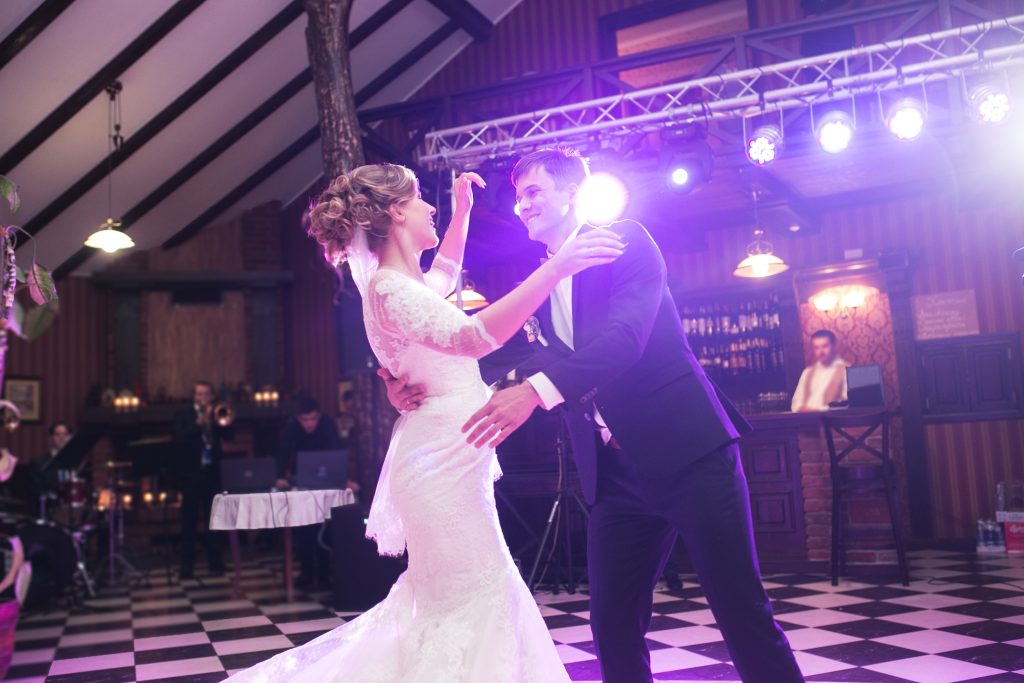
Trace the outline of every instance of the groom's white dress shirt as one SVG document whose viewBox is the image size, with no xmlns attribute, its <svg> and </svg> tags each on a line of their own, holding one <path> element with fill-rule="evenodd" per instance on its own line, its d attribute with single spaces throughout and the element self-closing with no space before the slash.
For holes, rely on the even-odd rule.
<svg viewBox="0 0 1024 683">
<path fill-rule="evenodd" d="M 551 314 L 553 330 L 556 336 L 571 349 L 575 351 L 574 342 L 573 313 L 572 306 L 573 276 L 569 276 L 559 282 L 551 294 Z M 564 398 L 559 390 L 542 371 L 526 379 L 531 384 L 537 393 L 544 408 L 550 410 L 564 402 Z M 605 443 L 609 442 L 612 436 L 595 405 L 594 417 Z M 563 246 L 576 238 L 582 227 L 581 225 L 569 235 Z M 554 256 L 549 250 L 548 257 Z"/>
</svg>

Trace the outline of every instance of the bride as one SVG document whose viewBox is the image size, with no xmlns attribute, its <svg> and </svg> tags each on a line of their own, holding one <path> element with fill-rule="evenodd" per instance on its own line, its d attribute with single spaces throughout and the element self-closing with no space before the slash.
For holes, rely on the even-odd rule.
<svg viewBox="0 0 1024 683">
<path fill-rule="evenodd" d="M 384 164 L 362 166 L 335 179 L 310 211 L 311 232 L 335 266 L 347 260 L 362 298 L 367 335 L 380 364 L 395 376 L 408 375 L 409 381 L 427 387 L 421 407 L 398 418 L 367 523 L 367 536 L 376 540 L 380 554 L 399 555 L 408 549 L 410 563 L 385 600 L 361 616 L 300 647 L 284 652 L 229 679 L 236 682 L 277 681 L 328 683 L 332 681 L 446 683 L 549 683 L 569 680 L 532 597 L 514 565 L 499 528 L 492 482 L 501 474 L 493 448 L 468 445 L 460 427 L 490 397 L 475 360 L 497 348 L 518 332 L 559 281 L 589 267 L 613 262 L 625 248 L 617 234 L 596 228 L 568 244 L 510 293 L 471 318 L 443 299 L 453 291 L 461 267 L 475 185 L 486 187 L 479 175 L 465 172 L 454 183 L 455 208 L 452 221 L 427 274 L 420 269 L 420 254 L 439 245 L 434 223 L 435 208 L 422 199 L 414 173 L 403 166 Z"/>
</svg>

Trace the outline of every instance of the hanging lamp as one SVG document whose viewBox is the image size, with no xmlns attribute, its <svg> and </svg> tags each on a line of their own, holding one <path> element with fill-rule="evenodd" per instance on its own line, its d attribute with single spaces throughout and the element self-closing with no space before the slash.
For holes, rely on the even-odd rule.
<svg viewBox="0 0 1024 683">
<path fill-rule="evenodd" d="M 121 220 L 113 218 L 113 157 L 116 151 L 120 149 L 123 139 L 121 132 L 120 94 L 122 87 L 120 82 L 115 81 L 105 89 L 109 96 L 108 117 L 109 134 L 107 164 L 107 198 L 108 218 L 85 241 L 83 245 L 110 253 L 134 247 L 135 243 L 129 235 L 120 229 L 122 224 Z"/>
</svg>

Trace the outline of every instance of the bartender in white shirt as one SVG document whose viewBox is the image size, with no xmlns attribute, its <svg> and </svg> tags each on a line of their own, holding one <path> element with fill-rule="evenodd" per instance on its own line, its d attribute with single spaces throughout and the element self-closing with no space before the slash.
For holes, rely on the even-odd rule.
<svg viewBox="0 0 1024 683">
<path fill-rule="evenodd" d="M 828 410 L 830 403 L 847 401 L 846 367 L 847 363 L 838 356 L 836 335 L 828 330 L 819 330 L 811 336 L 812 350 L 815 362 L 803 370 L 792 399 L 791 408 L 792 412 L 811 412 Z"/>
</svg>

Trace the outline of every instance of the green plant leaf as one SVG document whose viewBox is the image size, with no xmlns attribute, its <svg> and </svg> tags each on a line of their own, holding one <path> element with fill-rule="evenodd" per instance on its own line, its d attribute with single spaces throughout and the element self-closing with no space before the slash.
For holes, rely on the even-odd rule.
<svg viewBox="0 0 1024 683">
<path fill-rule="evenodd" d="M 28 273 L 28 284 L 30 296 L 37 304 L 42 305 L 51 302 L 56 302 L 58 297 L 54 281 L 48 270 L 33 262 L 32 268 Z"/>
<path fill-rule="evenodd" d="M 0 194 L 8 203 L 12 213 L 16 213 L 20 207 L 20 198 L 18 194 L 18 188 L 16 184 L 5 176 L 0 175 Z"/>
<path fill-rule="evenodd" d="M 15 299 L 8 315 L 8 323 L 7 327 L 8 331 L 23 339 L 26 338 L 23 331 L 25 315 L 25 311 L 19 302 Z"/>
<path fill-rule="evenodd" d="M 59 312 L 59 304 L 55 299 L 43 305 L 38 306 L 28 311 L 25 315 L 22 327 L 23 333 L 23 338 L 29 341 L 33 341 L 43 334 L 53 323 Z"/>
</svg>

